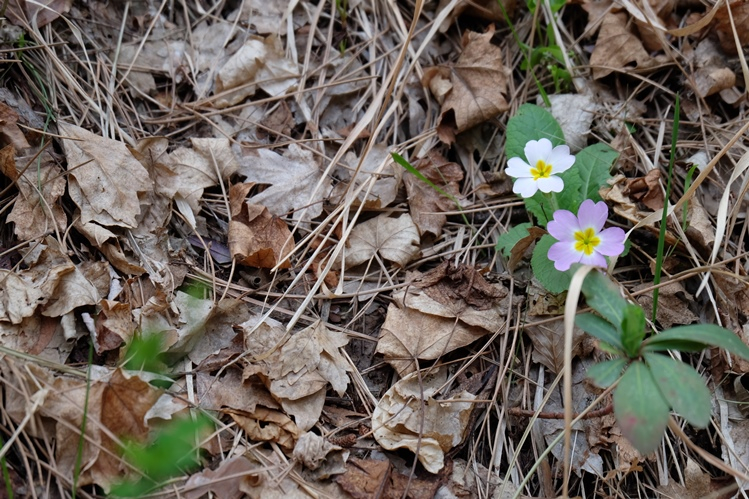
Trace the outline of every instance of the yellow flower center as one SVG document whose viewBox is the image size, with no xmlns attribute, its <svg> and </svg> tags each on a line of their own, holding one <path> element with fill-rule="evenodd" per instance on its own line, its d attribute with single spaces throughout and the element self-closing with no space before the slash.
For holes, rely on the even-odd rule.
<svg viewBox="0 0 749 499">
<path fill-rule="evenodd" d="M 552 166 L 542 160 L 538 160 L 536 164 L 535 168 L 531 168 L 530 172 L 534 180 L 538 180 L 542 178 L 548 178 L 551 176 Z"/>
<path fill-rule="evenodd" d="M 595 247 L 599 245 L 601 241 L 600 239 L 595 233 L 594 229 L 589 227 L 582 231 L 576 231 L 574 235 L 576 243 L 574 247 L 577 252 L 583 252 L 587 257 L 593 253 Z"/>
</svg>

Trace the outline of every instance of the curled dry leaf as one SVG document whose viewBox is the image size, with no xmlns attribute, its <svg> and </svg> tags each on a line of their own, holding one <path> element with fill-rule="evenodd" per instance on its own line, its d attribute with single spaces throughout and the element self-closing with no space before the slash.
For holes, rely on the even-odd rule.
<svg viewBox="0 0 749 499">
<path fill-rule="evenodd" d="M 455 202 L 412 174 L 407 172 L 404 178 L 412 218 L 422 235 L 428 232 L 436 236 L 440 235 L 447 218 L 442 212 L 459 209 Z M 424 158 L 415 163 L 414 167 L 436 186 L 446 193 L 454 197 L 459 196 L 459 183 L 463 178 L 463 169 L 456 163 L 447 161 L 441 154 L 432 151 Z"/>
<path fill-rule="evenodd" d="M 444 454 L 462 442 L 466 434 L 475 396 L 465 390 L 449 398 L 435 398 L 438 394 L 437 390 L 447 382 L 449 375 L 448 369 L 443 366 L 429 371 L 412 373 L 398 382 L 386 392 L 376 407 L 372 415 L 373 434 L 377 442 L 384 448 L 390 450 L 405 448 L 415 453 L 425 469 L 431 473 L 438 473 L 444 467 Z"/>
<path fill-rule="evenodd" d="M 696 69 L 693 75 L 694 89 L 703 98 L 733 87 L 736 83 L 736 75 L 730 67 L 722 51 L 720 51 L 716 42 L 710 38 L 704 38 L 694 50 L 692 58 Z M 747 20 L 749 23 L 749 16 Z"/>
<path fill-rule="evenodd" d="M 213 104 L 218 108 L 222 108 L 237 104 L 249 96 L 254 95 L 257 89 L 261 89 L 271 96 L 278 96 L 283 94 L 297 83 L 299 76 L 297 64 L 286 57 L 279 38 L 275 36 L 270 36 L 266 38 L 249 37 L 245 43 L 223 66 L 216 77 L 215 89 L 217 97 Z"/>
<path fill-rule="evenodd" d="M 561 319 L 550 323 L 541 324 L 536 326 L 526 326 L 525 331 L 530 338 L 534 346 L 532 357 L 533 361 L 542 364 L 555 374 L 561 372 L 564 366 L 564 324 Z M 573 358 L 581 354 L 581 346 L 584 335 L 583 331 L 576 327 L 573 330 L 572 352 Z M 527 316 L 526 321 L 530 323 L 544 318 L 540 317 Z"/>
<path fill-rule="evenodd" d="M 324 177 L 312 153 L 295 144 L 291 144 L 283 156 L 269 149 L 246 149 L 239 156 L 240 165 L 239 173 L 246 177 L 248 182 L 271 185 L 266 189 L 250 198 L 250 202 L 266 206 L 275 216 L 285 216 L 293 211 L 294 220 L 315 218 L 322 213 L 322 203 L 330 190 L 330 181 Z"/>
<path fill-rule="evenodd" d="M 0 137 L 3 143 L 7 143 L 10 150 L 24 151 L 30 146 L 23 133 L 17 124 L 19 117 L 18 113 L 4 102 L 0 102 Z M 16 180 L 12 176 L 11 179 Z M 1 169 L 0 171 L 5 171 Z"/>
<path fill-rule="evenodd" d="M 242 411 L 231 409 L 227 409 L 222 412 L 230 415 L 235 422 L 247 433 L 251 440 L 262 442 L 274 442 L 290 452 L 294 447 L 295 443 L 300 436 L 301 432 L 297 425 L 286 415 L 276 410 L 266 408 L 258 405 L 253 411 Z"/>
<path fill-rule="evenodd" d="M 201 499 L 211 493 L 218 499 L 241 499 L 244 495 L 241 489 L 241 484 L 252 481 L 251 472 L 256 466 L 243 456 L 237 456 L 224 461 L 214 470 L 206 469 L 198 473 L 193 474 L 187 481 L 185 485 L 185 490 L 182 495 L 185 499 Z"/>
<path fill-rule="evenodd" d="M 288 258 L 289 253 L 293 249 L 294 241 L 286 223 L 276 216 L 272 215 L 266 207 L 248 202 L 241 202 L 250 184 L 241 184 L 230 189 L 230 198 L 232 198 L 232 217 L 229 223 L 228 240 L 231 256 L 244 265 L 261 268 L 290 268 L 291 264 Z M 241 200 L 237 212 L 235 210 L 237 199 Z"/>
<path fill-rule="evenodd" d="M 628 17 L 624 12 L 617 13 L 609 12 L 604 18 L 590 61 L 595 79 L 603 78 L 614 71 L 623 69 L 634 63 L 636 69 L 643 69 L 654 66 L 654 61 L 645 50 L 640 39 L 629 30 L 627 25 Z"/>
<path fill-rule="evenodd" d="M 502 59 L 501 49 L 490 42 L 495 32 L 492 26 L 486 33 L 466 32 L 462 38 L 463 51 L 453 67 L 441 66 L 427 68 L 422 79 L 423 85 L 430 88 L 432 93 L 441 105 L 441 113 L 437 130 L 442 142 L 451 143 L 455 141 L 455 135 L 495 117 L 510 108 L 505 98 L 507 82 L 507 74 Z"/>
<path fill-rule="evenodd" d="M 732 25 L 736 27 L 739 44 L 742 46 L 749 44 L 749 32 L 746 28 L 749 24 L 749 3 L 742 1 L 735 0 L 730 2 L 731 14 L 729 15 L 726 4 L 716 12 L 715 19 L 717 24 L 716 29 L 722 50 L 727 54 L 732 55 L 737 55 L 737 50 L 736 41 L 734 37 Z"/>
<path fill-rule="evenodd" d="M 359 224 L 353 229 L 347 242 L 348 246 L 345 256 L 347 266 L 352 267 L 368 261 L 377 255 L 384 260 L 390 261 L 402 267 L 420 254 L 420 239 L 418 230 L 409 214 L 404 214 L 396 218 L 391 218 L 385 213 L 375 218 Z"/>
<path fill-rule="evenodd" d="M 672 282 L 659 287 L 658 308 L 656 314 L 656 318 L 660 324 L 664 329 L 668 329 L 676 325 L 685 325 L 698 322 L 699 318 L 690 310 L 689 305 L 694 299 L 692 295 L 688 293 L 681 282 Z M 652 310 L 653 301 L 652 292 L 648 292 L 637 297 L 637 302 L 647 311 Z M 633 291 L 638 291 L 652 286 L 652 283 L 644 283 L 635 287 Z"/>
<path fill-rule="evenodd" d="M 81 211 L 81 223 L 94 222 L 104 226 L 119 226 L 134 229 L 138 223 L 137 218 L 141 211 L 138 193 L 150 192 L 153 188 L 153 183 L 145 169 L 122 142 L 102 137 L 74 125 L 59 123 L 60 133 L 65 136 L 62 141 L 64 146 L 68 165 L 68 189 L 71 197 Z"/>
</svg>

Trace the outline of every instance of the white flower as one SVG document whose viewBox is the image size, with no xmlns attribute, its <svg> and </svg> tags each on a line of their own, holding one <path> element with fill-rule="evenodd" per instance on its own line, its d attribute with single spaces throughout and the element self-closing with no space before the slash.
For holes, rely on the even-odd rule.
<svg viewBox="0 0 749 499">
<path fill-rule="evenodd" d="M 519 157 L 509 158 L 506 170 L 507 174 L 517 179 L 514 184 L 513 191 L 524 198 L 532 197 L 538 189 L 545 193 L 560 192 L 564 186 L 563 180 L 555 175 L 567 170 L 575 163 L 575 157 L 571 154 L 568 146 L 562 145 L 552 148 L 552 144 L 546 137 L 537 141 L 533 139 L 527 143 L 524 150 L 528 163 Z"/>
</svg>

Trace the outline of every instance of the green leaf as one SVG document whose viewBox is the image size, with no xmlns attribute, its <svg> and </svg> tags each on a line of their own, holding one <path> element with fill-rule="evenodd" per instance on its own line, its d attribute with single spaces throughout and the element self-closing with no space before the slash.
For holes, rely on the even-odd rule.
<svg viewBox="0 0 749 499">
<path fill-rule="evenodd" d="M 582 291 L 585 296 L 587 304 L 599 313 L 601 316 L 620 330 L 624 317 L 624 312 L 629 304 L 626 299 L 621 296 L 618 286 L 601 272 L 590 272 L 583 283 Z"/>
<path fill-rule="evenodd" d="M 669 415 L 669 406 L 663 397 L 648 367 L 640 361 L 635 361 L 626 370 L 614 392 L 613 398 L 615 415 L 624 436 L 644 455 L 655 450 L 660 442 L 667 424 Z"/>
<path fill-rule="evenodd" d="M 550 247 L 557 241 L 547 233 L 537 242 L 532 255 L 531 262 L 533 273 L 542 285 L 550 292 L 556 294 L 566 291 L 569 287 L 571 276 L 566 272 L 561 272 L 555 269 L 553 262 L 547 256 Z"/>
<path fill-rule="evenodd" d="M 499 236 L 497 240 L 496 249 L 502 253 L 506 258 L 510 258 L 512 249 L 521 239 L 529 235 L 528 229 L 533 225 L 530 223 L 523 223 L 513 227 L 507 232 Z"/>
<path fill-rule="evenodd" d="M 506 143 L 505 150 L 507 158 L 519 157 L 526 161 L 524 149 L 527 142 L 531 140 L 538 140 L 542 138 L 548 138 L 554 146 L 565 144 L 564 134 L 560 126 L 550 113 L 541 107 L 527 103 L 521 106 L 513 117 L 508 121 L 506 133 Z"/>
<path fill-rule="evenodd" d="M 625 350 L 632 358 L 638 355 L 642 342 L 645 336 L 645 323 L 646 325 L 645 315 L 642 309 L 639 305 L 627 304 L 624 314 L 624 317 L 621 324 L 622 328 L 621 340 Z"/>
<path fill-rule="evenodd" d="M 628 364 L 628 359 L 624 358 L 618 358 L 598 363 L 587 369 L 587 377 L 591 379 L 596 385 L 602 388 L 607 388 L 613 384 L 620 376 L 624 367 Z"/>
<path fill-rule="evenodd" d="M 556 199 L 558 204 L 558 208 L 569 210 L 576 215 L 580 204 L 584 200 L 580 192 L 580 188 L 582 181 L 576 169 L 572 168 L 558 175 L 564 182 L 564 187 L 562 191 L 556 194 Z M 534 215 L 538 221 L 538 224 L 545 227 L 549 220 L 553 218 L 554 209 L 549 198 L 542 191 L 538 191 L 531 197 L 525 199 L 526 209 Z"/>
<path fill-rule="evenodd" d="M 653 353 L 645 353 L 644 356 L 656 383 L 666 401 L 670 404 L 672 408 L 694 426 L 700 428 L 705 428 L 710 421 L 711 407 L 711 395 L 702 378 L 691 366 L 664 355 Z"/>
<path fill-rule="evenodd" d="M 598 143 L 587 147 L 577 154 L 574 166 L 576 167 L 582 180 L 581 191 L 583 198 L 587 199 L 591 199 L 596 202 L 602 200 L 598 192 L 600 187 L 604 186 L 611 177 L 610 172 L 613 165 L 620 154 L 607 145 L 602 143 Z"/>
<path fill-rule="evenodd" d="M 693 341 L 674 339 L 676 340 L 667 340 L 650 343 L 649 340 L 644 343 L 642 348 L 642 352 L 654 352 L 672 350 L 678 350 L 684 352 L 700 352 L 709 346 L 704 343 Z"/>
<path fill-rule="evenodd" d="M 676 340 L 694 344 L 703 343 L 705 347 L 710 346 L 722 348 L 744 359 L 749 361 L 749 347 L 743 343 L 739 337 L 731 331 L 713 324 L 697 324 L 677 327 L 660 333 L 649 338 L 645 343 L 647 350 L 664 349 L 664 344 L 666 345 Z"/>
<path fill-rule="evenodd" d="M 577 315 L 575 322 L 578 327 L 589 334 L 610 345 L 616 347 L 623 352 L 624 348 L 622 344 L 620 335 L 616 328 L 604 319 L 594 314 L 588 313 Z"/>
</svg>

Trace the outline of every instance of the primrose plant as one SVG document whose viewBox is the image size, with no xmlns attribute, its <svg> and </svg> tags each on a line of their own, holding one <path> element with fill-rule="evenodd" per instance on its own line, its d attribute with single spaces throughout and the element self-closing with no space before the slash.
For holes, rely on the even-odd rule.
<svg viewBox="0 0 749 499">
<path fill-rule="evenodd" d="M 642 308 L 624 299 L 617 285 L 601 272 L 590 272 L 581 287 L 587 303 L 596 313 L 578 315 L 575 322 L 579 327 L 599 340 L 601 349 L 611 355 L 612 359 L 596 364 L 588 370 L 588 376 L 601 387 L 607 388 L 617 383 L 613 393 L 615 415 L 623 433 L 639 451 L 646 454 L 658 447 L 672 409 L 695 427 L 706 427 L 710 420 L 711 396 L 700 375 L 689 365 L 668 355 L 670 350 L 693 352 L 712 346 L 723 348 L 749 361 L 749 349 L 732 331 L 713 325 L 692 325 L 679 327 L 648 336 L 647 322 Z M 608 209 L 598 192 L 610 177 L 610 168 L 619 155 L 604 143 L 591 145 L 573 156 L 565 144 L 562 129 L 550 113 L 537 106 L 525 103 L 507 125 L 506 152 L 509 159 L 506 173 L 515 179 L 512 190 L 523 198 L 529 214 L 545 232 L 536 243 L 531 260 L 533 274 L 549 292 L 559 293 L 569 289 L 571 275 L 579 263 L 605 269 L 608 263 L 606 258 L 620 256 L 625 250 L 625 232 L 619 227 L 605 227 L 608 217 Z M 529 232 L 530 222 L 512 228 L 498 239 L 497 249 L 509 258 L 516 244 L 521 251 L 529 246 L 528 238 L 533 238 L 544 231 Z"/>
</svg>

